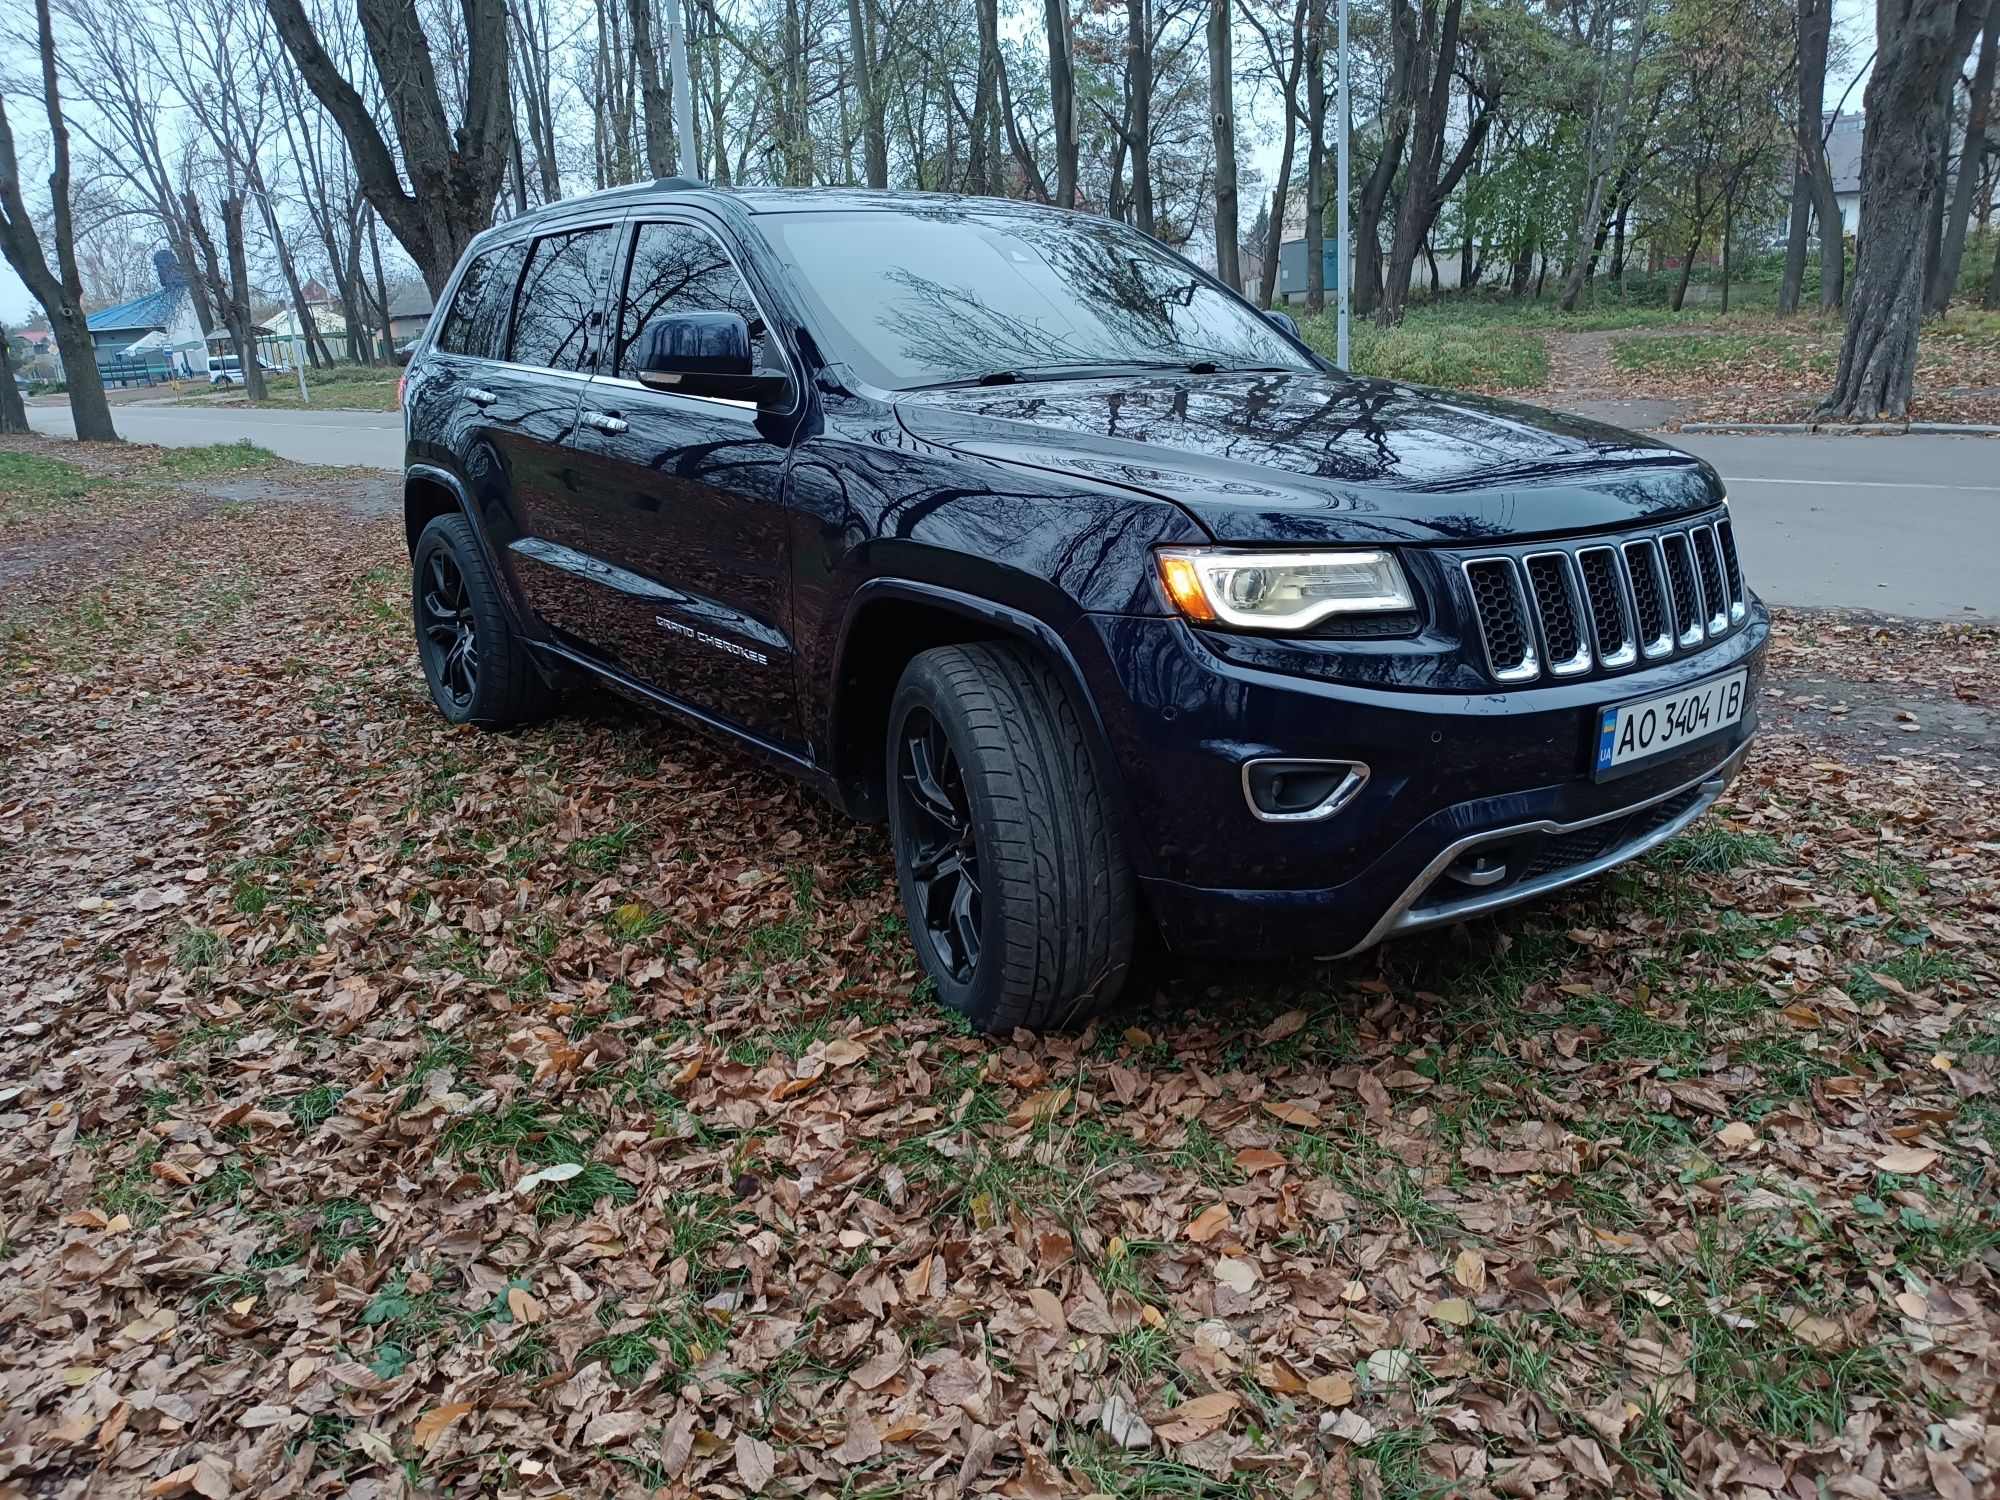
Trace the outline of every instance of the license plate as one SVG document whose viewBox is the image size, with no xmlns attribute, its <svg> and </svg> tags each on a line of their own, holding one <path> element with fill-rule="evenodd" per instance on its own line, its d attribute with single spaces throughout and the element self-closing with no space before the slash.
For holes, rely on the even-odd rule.
<svg viewBox="0 0 2000 1500">
<path fill-rule="evenodd" d="M 1743 714 L 1747 672 L 1741 670 L 1665 694 L 1602 709 L 1596 761 L 1596 776 L 1619 773 L 1639 763 L 1672 753 L 1738 723 Z"/>
</svg>

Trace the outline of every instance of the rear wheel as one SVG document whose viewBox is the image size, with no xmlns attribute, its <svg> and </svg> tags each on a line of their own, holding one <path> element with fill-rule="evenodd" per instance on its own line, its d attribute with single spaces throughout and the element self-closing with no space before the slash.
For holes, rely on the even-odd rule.
<svg viewBox="0 0 2000 1500">
<path fill-rule="evenodd" d="M 1039 657 L 1010 645 L 981 643 L 928 650 L 909 663 L 892 702 L 887 750 L 890 826 L 907 920 L 920 960 L 943 1000 L 985 1032 L 1056 1028 L 1079 1022 L 1109 1007 L 1123 990 L 1133 958 L 1137 920 L 1134 881 L 1077 718 L 1055 675 Z"/>
<path fill-rule="evenodd" d="M 554 697 L 514 630 L 468 519 L 456 512 L 432 518 L 420 535 L 412 557 L 412 603 L 421 661 L 434 703 L 449 721 L 503 729 L 545 716 Z"/>
</svg>

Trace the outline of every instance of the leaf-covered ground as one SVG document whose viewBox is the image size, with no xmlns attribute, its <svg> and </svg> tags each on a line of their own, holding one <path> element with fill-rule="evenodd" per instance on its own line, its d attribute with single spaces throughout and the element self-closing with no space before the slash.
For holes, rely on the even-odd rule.
<svg viewBox="0 0 2000 1500">
<path fill-rule="evenodd" d="M 387 485 L 272 467 L 248 500 L 173 488 L 140 451 L 95 457 L 43 443 L 146 493 L 128 545 L 43 556 L 44 582 L 0 607 L 0 1403 L 0 1493 L 32 1495 L 960 1495 L 1980 1496 L 2000 1483 L 2000 1107 L 1994 991 L 2000 964 L 2000 763 L 1990 742 L 1922 733 L 1929 712 L 2000 704 L 1993 632 L 1786 618 L 1775 650 L 1771 729 L 1726 805 L 1657 857 L 1535 909 L 1331 966 L 1202 970 L 1079 1037 L 970 1037 L 919 985 L 897 917 L 884 841 L 748 762 L 641 713 L 596 703 L 535 731 L 498 737 L 448 728 L 425 702 L 405 621 L 406 569 Z M 45 503 L 0 469 L 0 514 L 36 512 L 33 532 L 0 531 L 0 561 L 48 542 L 51 513 L 91 531 L 90 491 Z M 1919 732 L 1854 736 L 1833 683 L 1892 686 Z"/>
</svg>

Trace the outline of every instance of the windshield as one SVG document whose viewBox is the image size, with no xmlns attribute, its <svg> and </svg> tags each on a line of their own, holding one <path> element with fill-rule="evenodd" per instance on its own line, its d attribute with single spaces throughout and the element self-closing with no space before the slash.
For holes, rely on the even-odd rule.
<svg viewBox="0 0 2000 1500">
<path fill-rule="evenodd" d="M 1199 276 L 1148 238 L 1110 220 L 1074 213 L 970 210 L 956 206 L 895 211 L 760 213 L 757 222 L 810 304 L 813 325 L 830 359 L 850 364 L 871 385 L 897 389 L 1070 369 L 1205 365 L 1309 370 L 1315 367 L 1260 314 Z"/>
</svg>

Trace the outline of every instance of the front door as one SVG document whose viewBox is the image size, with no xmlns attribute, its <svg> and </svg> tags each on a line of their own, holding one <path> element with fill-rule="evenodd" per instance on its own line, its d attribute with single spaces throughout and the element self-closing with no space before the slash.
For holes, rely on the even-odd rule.
<svg viewBox="0 0 2000 1500">
<path fill-rule="evenodd" d="M 573 443 L 581 398 L 605 342 L 605 291 L 619 226 L 608 224 L 564 230 L 539 237 L 530 245 L 514 301 L 505 362 L 482 371 L 470 399 L 483 401 L 513 504 L 508 526 L 498 530 L 525 601 L 543 624 L 573 643 L 588 642 L 602 629 L 602 590 L 589 573 L 567 563 L 588 553 L 593 518 Z"/>
<path fill-rule="evenodd" d="M 785 503 L 792 420 L 742 402 L 674 394 L 641 386 L 629 364 L 641 329 L 655 317 L 698 311 L 732 311 L 744 316 L 763 364 L 785 368 L 784 353 L 730 255 L 714 234 L 693 222 L 661 218 L 632 226 L 614 328 L 603 371 L 586 385 L 576 442 L 578 469 L 592 508 L 592 554 L 603 566 L 609 628 L 599 644 L 621 669 L 645 684 L 711 717 L 781 746 L 795 747 L 799 739 L 791 627 L 790 517 Z"/>
</svg>

